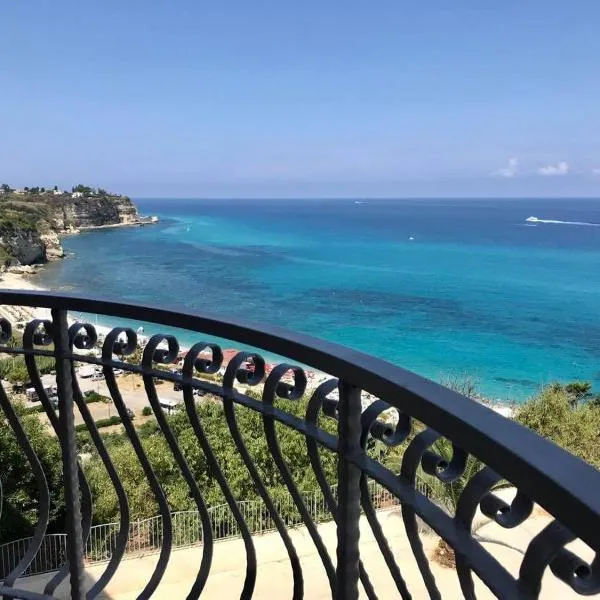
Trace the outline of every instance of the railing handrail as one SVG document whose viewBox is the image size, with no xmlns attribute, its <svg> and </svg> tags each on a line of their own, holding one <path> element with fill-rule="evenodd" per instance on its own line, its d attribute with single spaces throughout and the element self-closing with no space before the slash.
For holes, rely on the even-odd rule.
<svg viewBox="0 0 600 600">
<path fill-rule="evenodd" d="M 371 393 L 451 439 L 457 446 L 476 456 L 501 475 L 505 476 L 523 492 L 551 513 L 560 514 L 563 524 L 592 546 L 600 539 L 600 497 L 595 486 L 588 484 L 599 475 L 593 467 L 512 420 L 504 418 L 488 408 L 442 386 L 383 360 L 340 345 L 304 334 L 291 332 L 278 327 L 245 323 L 235 319 L 227 319 L 206 314 L 70 295 L 16 290 L 1 290 L 0 303 L 74 311 L 145 321 L 224 338 L 273 353 L 326 372 Z M 563 511 L 566 505 L 570 506 L 570 511 Z"/>
</svg>

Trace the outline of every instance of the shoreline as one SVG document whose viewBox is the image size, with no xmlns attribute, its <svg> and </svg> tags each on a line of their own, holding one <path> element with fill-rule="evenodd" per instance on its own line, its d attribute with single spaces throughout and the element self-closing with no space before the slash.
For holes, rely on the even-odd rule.
<svg viewBox="0 0 600 600">
<path fill-rule="evenodd" d="M 0 317 L 6 318 L 13 325 L 20 321 L 27 321 L 36 318 L 49 318 L 50 310 L 42 308 L 17 307 L 0 304 Z M 31 282 L 29 278 L 29 274 L 16 273 L 8 271 L 0 273 L 0 290 L 5 289 L 14 289 L 32 291 L 49 291 L 44 288 Z"/>
<path fill-rule="evenodd" d="M 29 279 L 32 275 L 10 272 L 2 272 L 0 276 L 0 289 L 20 289 L 34 291 L 50 291 L 50 289 L 35 284 Z M 30 320 L 34 318 L 50 318 L 48 309 L 21 307 L 9 307 L 0 305 L 0 317 L 6 318 L 13 324 L 19 321 Z M 512 418 L 515 412 L 514 407 L 510 404 L 478 395 L 470 399 L 486 406 L 495 412 L 507 418 Z M 330 377 L 327 373 L 313 369 L 305 369 L 308 380 L 308 390 L 314 389 L 324 380 Z M 363 409 L 375 399 L 370 393 L 363 391 Z M 99 325 L 95 327 L 99 334 L 106 335 L 112 328 L 107 326 Z M 230 354 L 237 353 L 239 348 L 223 348 L 224 353 Z M 267 362 L 267 375 L 275 365 L 273 363 Z M 181 353 L 190 349 L 181 347 Z M 75 318 L 70 320 L 75 322 Z"/>
<path fill-rule="evenodd" d="M 84 232 L 108 229 L 130 227 L 142 227 L 152 225 L 159 223 L 159 219 L 153 216 L 151 217 L 143 217 L 136 221 L 119 223 L 114 223 L 103 225 L 93 225 L 83 226 L 63 231 L 57 234 L 60 237 L 74 235 Z"/>
</svg>

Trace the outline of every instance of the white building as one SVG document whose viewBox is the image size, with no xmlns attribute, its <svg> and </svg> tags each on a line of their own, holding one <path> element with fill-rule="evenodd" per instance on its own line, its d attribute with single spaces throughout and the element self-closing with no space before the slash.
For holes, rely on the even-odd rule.
<svg viewBox="0 0 600 600">
<path fill-rule="evenodd" d="M 23 195 L 25 194 L 25 190 L 21 188 L 19 188 L 14 190 L 14 193 L 19 195 Z"/>
<path fill-rule="evenodd" d="M 53 189 L 53 194 L 56 195 L 62 195 L 63 193 L 63 191 L 59 189 L 55 189 L 54 191 Z"/>
<path fill-rule="evenodd" d="M 71 195 L 72 198 L 79 198 L 83 197 L 83 193 L 81 192 L 73 192 Z"/>
</svg>

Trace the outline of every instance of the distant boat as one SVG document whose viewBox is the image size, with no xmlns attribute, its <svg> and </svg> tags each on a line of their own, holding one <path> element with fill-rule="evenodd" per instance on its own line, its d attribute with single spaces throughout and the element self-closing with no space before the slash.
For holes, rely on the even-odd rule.
<svg viewBox="0 0 600 600">
<path fill-rule="evenodd" d="M 409 241 L 414 241 L 415 238 L 411 236 L 410 238 L 409 236 Z"/>
<path fill-rule="evenodd" d="M 363 201 L 355 201 L 354 204 L 363 204 Z"/>
<path fill-rule="evenodd" d="M 530 222 L 538 222 L 541 220 L 534 216 L 531 216 L 527 218 L 526 217 L 525 221 Z"/>
</svg>

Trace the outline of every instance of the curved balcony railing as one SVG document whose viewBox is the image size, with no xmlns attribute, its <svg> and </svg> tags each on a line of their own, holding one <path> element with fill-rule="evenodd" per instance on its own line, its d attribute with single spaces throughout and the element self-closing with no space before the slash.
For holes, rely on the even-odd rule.
<svg viewBox="0 0 600 600">
<path fill-rule="evenodd" d="M 405 537 L 414 558 L 426 598 L 453 596 L 439 581 L 421 540 L 422 521 L 454 551 L 458 586 L 465 598 L 475 598 L 482 582 L 493 595 L 503 598 L 537 598 L 548 576 L 564 583 L 577 595 L 600 593 L 600 472 L 532 432 L 468 398 L 379 359 L 327 342 L 277 329 L 159 308 L 36 292 L 0 291 L 0 306 L 49 308 L 51 319 L 33 319 L 25 326 L 21 346 L 10 342 L 14 323 L 0 319 L 0 353 L 24 356 L 30 379 L 61 446 L 64 484 L 66 542 L 60 566 L 49 577 L 40 591 L 31 591 L 22 578 L 42 548 L 48 526 L 50 497 L 44 471 L 5 388 L 0 386 L 0 408 L 29 463 L 38 488 L 38 524 L 0 584 L 0 598 L 52 599 L 60 583 L 69 578 L 71 599 L 98 598 L 117 571 L 127 550 L 130 526 L 127 494 L 82 395 L 76 368 L 85 363 L 100 367 L 116 410 L 160 510 L 161 534 L 157 563 L 138 593 L 138 598 L 151 598 L 160 584 L 177 542 L 168 498 L 149 461 L 130 416 L 114 370 L 120 369 L 140 375 L 152 412 L 196 504 L 202 549 L 195 578 L 185 596 L 199 598 L 210 578 L 216 532 L 202 490 L 176 441 L 159 399 L 156 380 L 171 382 L 180 388 L 185 411 L 201 453 L 226 500 L 243 542 L 246 559 L 242 598 L 252 597 L 259 568 L 252 532 L 226 478 L 197 413 L 195 389 L 219 398 L 234 447 L 241 457 L 264 509 L 285 547 L 291 570 L 287 596 L 302 598 L 309 573 L 305 573 L 286 520 L 255 465 L 236 418 L 236 406 L 259 412 L 274 468 L 285 483 L 297 514 L 320 558 L 333 598 L 417 597 L 380 520 L 371 493 L 373 482 L 386 491 L 400 508 Z M 85 579 L 85 555 L 93 520 L 91 491 L 76 453 L 75 412 L 79 411 L 118 497 L 120 519 L 101 573 L 91 586 Z M 277 434 L 282 425 L 303 435 L 307 453 L 337 535 L 335 557 L 325 545 L 315 517 L 281 451 Z M 83 313 L 147 322 L 197 333 L 198 341 L 185 353 L 180 373 L 164 367 L 179 356 L 179 343 L 172 334 L 151 336 L 138 363 L 122 359 L 136 351 L 137 339 L 134 330 L 117 326 L 105 337 L 99 357 L 89 353 L 99 336 L 91 323 L 69 322 L 68 315 Z M 505 530 L 525 525 L 537 505 L 551 516 L 540 531 L 532 535 L 516 570 L 510 571 L 474 532 L 476 515 L 483 515 Z M 361 560 L 360 523 L 368 524 L 395 589 L 380 591 L 378 580 Z M 445 485 L 466 477 L 454 511 L 448 511 L 417 482 L 421 474 Z M 49 356 L 55 361 L 58 396 L 57 410 L 47 395 L 35 360 Z M 389 447 L 404 447 L 398 469 L 383 465 L 369 450 L 371 439 Z M 337 487 L 335 495 L 321 465 L 321 448 L 337 454 Z M 202 340 L 204 335 L 223 338 L 250 349 L 235 353 L 225 365 L 222 347 Z M 281 408 L 279 399 L 298 400 L 308 395 L 306 414 L 302 418 Z M 307 385 L 307 366 L 330 375 L 314 389 Z M 266 361 L 256 349 L 288 358 L 266 374 Z M 576 539 L 588 546 L 594 558 L 585 560 L 574 551 Z M 516 490 L 509 502 L 495 490 L 502 482 Z M 437 453 L 438 442 L 446 439 L 452 450 L 450 459 Z M 326 418 L 336 422 L 335 434 L 321 425 Z M 363 407 L 362 392 L 368 392 L 374 400 Z M 220 373 L 223 379 L 206 380 L 205 375 Z M 470 469 L 474 457 L 480 467 Z"/>
</svg>

